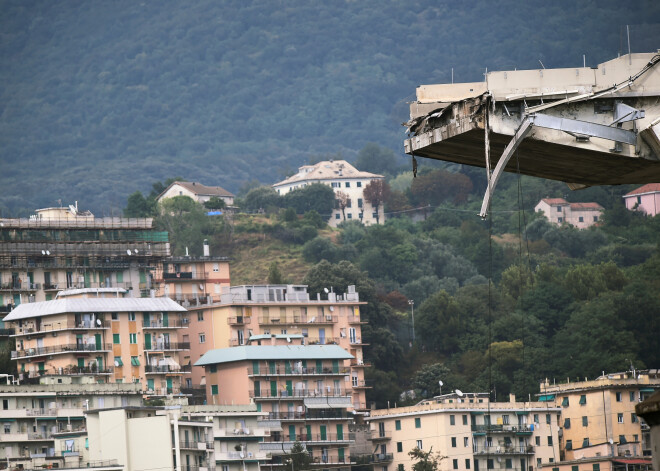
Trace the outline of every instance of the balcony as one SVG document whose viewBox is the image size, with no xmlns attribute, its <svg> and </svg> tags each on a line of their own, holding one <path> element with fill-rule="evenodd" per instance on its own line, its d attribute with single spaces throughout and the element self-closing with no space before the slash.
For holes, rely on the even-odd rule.
<svg viewBox="0 0 660 471">
<path fill-rule="evenodd" d="M 190 342 L 157 342 L 150 345 L 143 345 L 144 351 L 151 352 L 176 351 L 185 350 L 190 350 Z"/>
<path fill-rule="evenodd" d="M 359 346 L 367 346 L 371 344 L 366 343 L 361 340 L 361 338 L 350 338 L 349 341 L 350 345 Z"/>
<path fill-rule="evenodd" d="M 288 368 L 278 365 L 274 368 L 270 368 L 268 364 L 255 370 L 252 368 L 248 368 L 248 376 L 300 376 L 304 375 L 317 376 L 330 376 L 335 375 L 344 376 L 350 373 L 350 367 L 325 367 L 318 369 L 314 367 L 298 367 Z"/>
<path fill-rule="evenodd" d="M 78 461 L 74 464 L 73 462 L 66 464 L 66 469 L 83 469 L 100 471 L 101 470 L 120 470 L 124 469 L 123 465 L 119 465 L 116 459 L 111 460 L 97 461 Z M 43 471 L 44 467 L 40 466 L 36 468 L 23 468 L 23 471 Z"/>
<path fill-rule="evenodd" d="M 372 430 L 371 436 L 371 440 L 375 442 L 378 441 L 386 441 L 391 440 L 392 434 L 393 433 L 389 430 Z"/>
<path fill-rule="evenodd" d="M 229 317 L 226 322 L 230 325 L 249 325 L 251 322 L 251 316 L 238 316 L 234 317 Z"/>
<path fill-rule="evenodd" d="M 53 438 L 52 433 L 48 432 L 28 432 L 27 436 L 28 440 L 38 441 L 53 440 Z"/>
<path fill-rule="evenodd" d="M 91 320 L 79 321 L 71 321 L 44 323 L 40 325 L 35 325 L 32 323 L 26 323 L 23 327 L 16 330 L 15 336 L 36 335 L 69 330 L 105 330 L 110 328 L 110 322 L 99 319 L 92 322 Z"/>
<path fill-rule="evenodd" d="M 22 283 L 14 282 L 7 282 L 5 283 L 0 283 L 0 292 L 7 291 L 32 292 L 41 289 L 41 283 L 20 282 Z"/>
<path fill-rule="evenodd" d="M 362 319 L 361 316 L 349 315 L 347 319 L 348 323 L 351 324 L 365 324 L 369 323 L 367 321 Z"/>
<path fill-rule="evenodd" d="M 239 461 L 254 461 L 269 460 L 272 458 L 272 454 L 266 451 L 260 450 L 261 451 L 243 452 L 234 451 L 230 452 L 216 452 L 215 455 L 216 462 Z"/>
<path fill-rule="evenodd" d="M 28 432 L 21 432 L 17 433 L 15 432 L 11 433 L 0 434 L 0 443 L 5 442 L 24 442 L 28 440 Z"/>
<path fill-rule="evenodd" d="M 393 461 L 393 454 L 389 453 L 382 453 L 378 454 L 372 454 L 369 460 L 372 463 L 389 463 Z"/>
<path fill-rule="evenodd" d="M 489 455 L 493 454 L 498 455 L 518 455 L 522 454 L 526 455 L 530 454 L 534 454 L 534 446 L 530 445 L 512 445 L 494 446 L 473 446 L 473 451 L 475 455 Z"/>
<path fill-rule="evenodd" d="M 361 411 L 361 412 L 365 411 L 369 411 L 371 410 L 367 405 L 366 403 L 357 402 L 353 402 L 352 407 L 357 411 Z"/>
<path fill-rule="evenodd" d="M 219 301 L 219 297 L 214 299 L 212 295 L 206 295 L 202 293 L 198 295 L 174 295 L 170 294 L 168 297 L 178 303 L 184 307 L 195 307 L 207 305 L 211 304 L 215 302 Z"/>
<path fill-rule="evenodd" d="M 203 439 L 201 440 L 180 440 L 179 445 L 181 449 L 190 450 L 196 450 L 201 451 L 214 450 L 214 441 L 208 441 Z"/>
<path fill-rule="evenodd" d="M 145 365 L 145 374 L 182 374 L 191 371 L 191 367 L 187 365 L 182 367 L 181 366 L 167 365 Z"/>
<path fill-rule="evenodd" d="M 355 434 L 351 433 L 338 435 L 329 433 L 324 434 L 318 433 L 307 434 L 306 432 L 292 436 L 286 435 L 286 441 L 293 442 L 298 441 L 309 444 L 322 443 L 345 443 L 355 441 Z M 285 436 L 281 437 L 285 439 Z M 275 440 L 271 441 L 275 443 Z"/>
<path fill-rule="evenodd" d="M 345 389 L 336 389 L 329 387 L 325 390 L 310 390 L 300 389 L 288 391 L 288 390 L 277 391 L 265 390 L 255 392 L 254 390 L 249 391 L 249 398 L 266 399 L 293 398 L 318 397 L 351 397 L 351 395 L 347 393 Z"/>
<path fill-rule="evenodd" d="M 527 435 L 532 433 L 531 427 L 528 425 L 510 425 L 506 424 L 504 425 L 497 424 L 493 425 L 472 425 L 471 428 L 472 432 L 481 433 L 489 432 L 490 433 L 515 433 L 521 435 Z"/>
<path fill-rule="evenodd" d="M 355 464 L 350 457 L 334 455 L 312 455 L 312 465 L 319 465 L 323 466 L 334 465 L 350 465 Z"/>
<path fill-rule="evenodd" d="M 361 380 L 357 381 L 353 381 L 352 384 L 352 388 L 355 389 L 371 389 L 372 387 L 367 385 L 365 381 L 364 380 Z"/>
<path fill-rule="evenodd" d="M 96 352 L 107 352 L 112 350 L 112 344 L 108 343 L 104 345 L 88 344 L 76 343 L 77 344 L 56 345 L 58 346 L 27 348 L 23 350 L 11 351 L 11 359 L 34 357 L 57 354 L 83 353 Z"/>
<path fill-rule="evenodd" d="M 271 435 L 270 429 L 264 428 L 256 428 L 244 427 L 246 428 L 226 429 L 220 429 L 215 431 L 215 438 L 230 438 L 234 440 L 239 439 L 239 438 L 243 440 L 250 438 L 254 438 L 259 439 L 265 437 L 270 437 Z"/>
<path fill-rule="evenodd" d="M 167 282 L 185 281 L 196 280 L 204 280 L 208 279 L 209 273 L 207 272 L 162 272 L 163 279 Z"/>
<path fill-rule="evenodd" d="M 172 319 L 164 320 L 155 320 L 143 321 L 142 326 L 145 329 L 167 329 L 186 328 L 188 327 L 188 323 L 187 319 Z"/>
<path fill-rule="evenodd" d="M 372 366 L 371 362 L 366 362 L 363 360 L 351 360 L 350 365 L 353 368 L 365 368 L 370 367 Z"/>
<path fill-rule="evenodd" d="M 305 315 L 307 316 L 292 316 L 270 317 L 259 317 L 258 321 L 260 325 L 277 325 L 306 324 L 330 324 L 338 322 L 338 316 L 327 315 L 313 316 Z"/>
<path fill-rule="evenodd" d="M 315 337 L 304 337 L 304 343 L 307 345 L 338 345 L 340 341 L 340 338 L 330 337 L 325 337 L 321 338 Z"/>
</svg>

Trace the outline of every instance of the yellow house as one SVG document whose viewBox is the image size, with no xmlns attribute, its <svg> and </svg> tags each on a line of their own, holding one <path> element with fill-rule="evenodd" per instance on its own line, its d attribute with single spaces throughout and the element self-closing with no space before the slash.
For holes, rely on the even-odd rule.
<svg viewBox="0 0 660 471">
<path fill-rule="evenodd" d="M 425 451 L 433 450 L 447 457 L 441 461 L 441 471 L 460 470 L 480 471 L 495 470 L 530 471 L 540 469 L 542 463 L 557 461 L 559 457 L 557 417 L 560 409 L 546 403 L 536 402 L 515 402 L 515 397 L 509 402 L 490 402 L 486 393 L 455 393 L 440 396 L 413 406 L 373 410 L 367 420 L 370 424 L 374 452 L 371 461 L 377 471 L 403 471 L 411 468 L 411 460 L 408 453 L 416 447 Z"/>
<path fill-rule="evenodd" d="M 640 370 L 602 375 L 592 380 L 554 384 L 550 384 L 547 380 L 540 385 L 540 399 L 551 402 L 562 409 L 562 420 L 560 424 L 563 436 L 561 444 L 562 458 L 571 460 L 576 450 L 606 443 L 622 445 L 629 443 L 641 444 L 641 454 L 651 454 L 651 449 L 647 426 L 641 423 L 635 412 L 635 405 L 653 393 L 656 389 L 660 389 L 660 375 L 657 370 Z"/>
</svg>

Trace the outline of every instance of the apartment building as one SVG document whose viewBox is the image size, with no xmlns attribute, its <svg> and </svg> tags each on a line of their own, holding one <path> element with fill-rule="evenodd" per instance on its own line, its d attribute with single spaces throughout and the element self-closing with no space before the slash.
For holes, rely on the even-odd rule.
<svg viewBox="0 0 660 471">
<path fill-rule="evenodd" d="M 441 461 L 441 471 L 457 470 L 466 471 L 495 470 L 538 471 L 543 463 L 558 461 L 559 457 L 558 434 L 558 417 L 561 409 L 547 403 L 537 402 L 516 402 L 514 397 L 508 402 L 490 402 L 487 393 L 453 393 L 436 397 L 413 406 L 374 410 L 366 420 L 370 423 L 374 452 L 371 461 L 377 471 L 386 471 L 411 469 L 411 460 L 408 453 L 416 447 L 426 451 L 432 450 L 448 457 Z"/>
<path fill-rule="evenodd" d="M 207 381 L 207 400 L 209 404 L 244 404 L 255 402 L 257 410 L 268 413 L 273 432 L 260 443 L 260 451 L 274 454 L 270 467 L 282 465 L 282 454 L 289 452 L 296 441 L 303 443 L 312 458 L 313 465 L 328 469 L 348 469 L 351 464 L 348 449 L 353 440 L 348 430 L 352 408 L 353 388 L 350 378 L 350 361 L 354 358 L 338 345 L 287 345 L 240 346 L 209 351 L 195 365 L 204 367 Z"/>
<path fill-rule="evenodd" d="M 298 173 L 284 180 L 273 185 L 273 187 L 280 195 L 284 195 L 290 191 L 316 183 L 325 184 L 332 187 L 336 194 L 341 193 L 347 197 L 347 206 L 343 211 L 338 207 L 334 209 L 327 224 L 335 227 L 344 220 L 344 213 L 347 220 L 358 220 L 367 225 L 384 222 L 384 209 L 382 204 L 376 209 L 364 197 L 364 188 L 374 180 L 382 180 L 385 176 L 358 170 L 345 160 L 330 160 L 300 167 Z"/>
<path fill-rule="evenodd" d="M 651 457 L 642 457 L 633 453 L 630 446 L 613 444 L 608 443 L 581 449 L 578 453 L 562 461 L 543 464 L 544 471 L 649 471 L 653 469 Z"/>
<path fill-rule="evenodd" d="M 202 204 L 208 201 L 213 197 L 220 199 L 228 206 L 233 205 L 234 199 L 234 195 L 221 187 L 217 186 L 210 186 L 204 185 L 198 182 L 185 182 L 177 181 L 170 184 L 157 198 L 158 203 L 163 201 L 163 200 L 177 196 L 187 196 Z"/>
<path fill-rule="evenodd" d="M 13 468 L 35 469 L 43 467 L 76 468 L 82 464 L 86 467 L 98 467 L 104 465 L 116 470 L 116 463 L 97 463 L 90 465 L 87 446 L 87 431 L 84 413 L 89 408 L 106 408 L 139 405 L 142 400 L 142 392 L 139 384 L 98 384 L 94 376 L 61 376 L 41 377 L 38 384 L 0 385 L 0 398 L 2 405 L 0 412 L 0 463 Z"/>
<path fill-rule="evenodd" d="M 16 362 L 21 379 L 53 375 L 77 376 L 92 375 L 100 382 L 107 383 L 141 382 L 148 394 L 156 396 L 180 393 L 182 372 L 190 368 L 190 363 L 183 363 L 189 356 L 190 343 L 182 341 L 187 325 L 185 308 L 168 298 L 125 298 L 126 290 L 115 288 L 90 288 L 61 292 L 55 300 L 21 304 L 4 318 L 15 330 L 14 338 L 16 346 L 11 355 Z"/>
<path fill-rule="evenodd" d="M 625 206 L 628 210 L 635 211 L 639 211 L 649 216 L 656 216 L 660 210 L 660 183 L 650 183 L 637 188 L 623 196 Z"/>
<path fill-rule="evenodd" d="M 535 212 L 542 212 L 550 223 L 557 225 L 568 224 L 580 229 L 585 229 L 597 223 L 601 220 L 604 208 L 596 202 L 576 203 L 570 203 L 562 198 L 543 198 L 535 207 Z"/>
<path fill-rule="evenodd" d="M 636 455 L 651 455 L 651 447 L 648 426 L 639 420 L 634 406 L 660 388 L 660 370 L 640 370 L 601 375 L 597 379 L 551 385 L 547 380 L 540 384 L 541 400 L 551 402 L 561 408 L 562 420 L 560 424 L 562 432 L 562 440 L 560 444 L 562 452 L 562 459 L 570 460 L 579 454 L 583 454 L 586 448 L 604 444 L 629 445 L 622 448 Z"/>
<path fill-rule="evenodd" d="M 22 303 L 51 300 L 59 291 L 73 288 L 116 287 L 125 288 L 132 297 L 149 296 L 153 287 L 151 272 L 161 260 L 170 255 L 170 249 L 167 232 L 156 231 L 151 218 L 130 219 L 124 218 L 96 218 L 89 212 L 78 211 L 77 204 L 64 208 L 48 208 L 37 210 L 33 217 L 17 219 L 0 219 L 0 315 L 10 311 L 12 307 Z"/>
<path fill-rule="evenodd" d="M 362 340 L 361 325 L 367 322 L 360 317 L 360 306 L 367 304 L 360 301 L 354 286 L 348 286 L 345 294 L 341 295 L 332 292 L 310 295 L 306 285 L 241 285 L 222 288 L 220 303 L 207 307 L 189 307 L 191 351 L 193 365 L 208 350 L 251 344 L 272 345 L 274 336 L 280 336 L 285 343 L 301 345 L 338 345 L 352 355 L 349 375 L 352 386 L 353 408 L 359 411 L 366 411 L 364 371 L 369 365 L 363 360 L 363 347 L 367 344 Z M 203 384 L 203 369 L 193 368 L 192 377 L 193 384 Z M 197 332 L 196 336 L 191 335 L 193 330 Z"/>
</svg>

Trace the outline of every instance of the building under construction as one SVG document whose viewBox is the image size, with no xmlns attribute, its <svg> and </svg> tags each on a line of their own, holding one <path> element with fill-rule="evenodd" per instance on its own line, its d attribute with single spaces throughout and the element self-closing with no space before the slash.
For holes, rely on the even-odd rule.
<svg viewBox="0 0 660 471">
<path fill-rule="evenodd" d="M 17 219 L 0 219 L 0 314 L 24 302 L 45 301 L 53 298 L 59 290 L 75 288 L 117 287 L 129 290 L 129 297 L 150 296 L 152 288 L 152 271 L 162 260 L 170 255 L 170 246 L 167 232 L 155 231 L 152 218 L 96 218 L 89 212 L 79 212 L 76 204 L 65 208 L 49 208 L 38 210 L 32 217 Z"/>
</svg>

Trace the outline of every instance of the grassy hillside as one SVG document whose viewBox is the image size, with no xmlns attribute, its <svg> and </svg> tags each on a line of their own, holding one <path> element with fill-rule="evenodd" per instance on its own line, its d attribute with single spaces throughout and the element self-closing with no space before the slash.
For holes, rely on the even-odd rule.
<svg viewBox="0 0 660 471">
<path fill-rule="evenodd" d="M 134 189 L 148 190 L 150 182 L 178 175 L 235 190 L 246 180 L 272 182 L 313 155 L 339 152 L 350 159 L 369 140 L 401 152 L 402 123 L 407 117 L 406 104 L 420 83 L 450 81 L 452 67 L 456 81 L 481 80 L 484 69 L 537 68 L 541 59 L 546 67 L 581 65 L 584 53 L 590 66 L 615 56 L 622 49 L 621 28 L 631 23 L 633 50 L 657 49 L 660 3 L 648 0 L 625 3 L 612 1 L 502 2 L 395 1 L 277 2 L 266 0 L 217 2 L 202 0 L 193 3 L 172 1 L 58 2 L 4 0 L 0 4 L 0 186 L 0 210 L 6 213 L 78 200 L 98 214 L 116 214 Z"/>
</svg>

